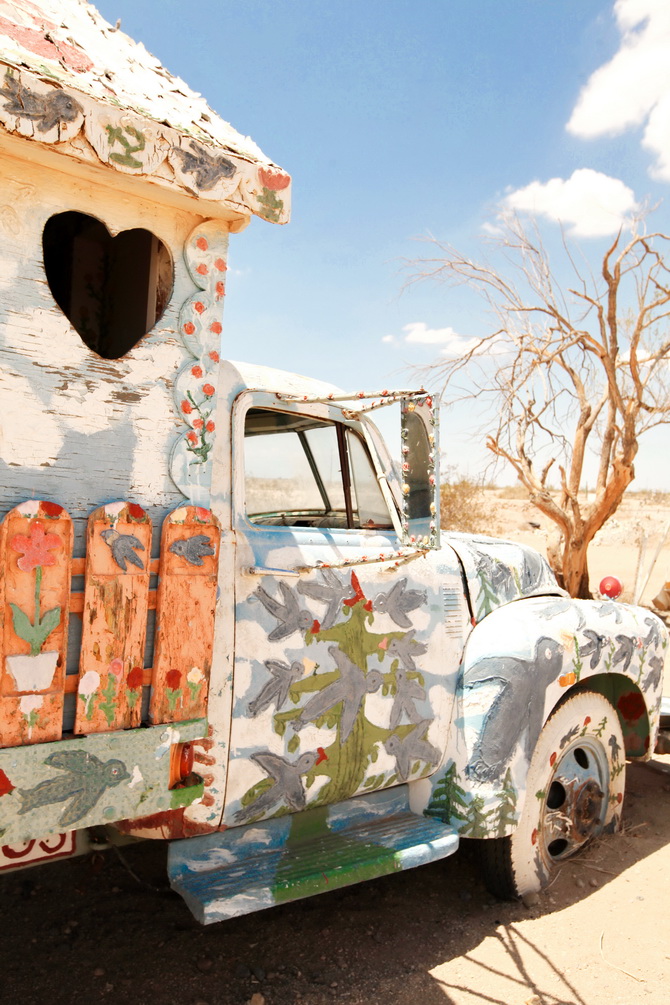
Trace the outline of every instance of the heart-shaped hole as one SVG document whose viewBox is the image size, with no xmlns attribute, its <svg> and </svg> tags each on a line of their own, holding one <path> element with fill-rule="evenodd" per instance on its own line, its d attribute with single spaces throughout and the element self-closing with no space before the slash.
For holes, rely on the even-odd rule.
<svg viewBox="0 0 670 1005">
<path fill-rule="evenodd" d="M 141 228 L 124 231 L 112 237 L 104 224 L 95 218 L 78 212 L 69 211 L 52 216 L 46 223 L 43 233 L 43 255 L 46 277 L 55 301 L 90 349 L 105 359 L 118 359 L 131 350 L 156 323 L 163 314 L 169 300 L 173 283 L 172 259 L 166 246 L 151 232 Z"/>
</svg>

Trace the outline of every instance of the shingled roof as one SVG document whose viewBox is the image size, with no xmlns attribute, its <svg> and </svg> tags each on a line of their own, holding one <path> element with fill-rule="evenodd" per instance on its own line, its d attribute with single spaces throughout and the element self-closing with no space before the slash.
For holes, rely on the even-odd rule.
<svg viewBox="0 0 670 1005">
<path fill-rule="evenodd" d="M 46 144 L 81 160 L 103 162 L 107 167 L 225 205 L 248 216 L 251 212 L 273 222 L 287 222 L 289 214 L 290 177 L 271 162 L 250 138 L 242 135 L 210 109 L 204 98 L 170 73 L 144 47 L 110 24 L 85 0 L 0 0 L 0 124 L 9 132 Z"/>
</svg>

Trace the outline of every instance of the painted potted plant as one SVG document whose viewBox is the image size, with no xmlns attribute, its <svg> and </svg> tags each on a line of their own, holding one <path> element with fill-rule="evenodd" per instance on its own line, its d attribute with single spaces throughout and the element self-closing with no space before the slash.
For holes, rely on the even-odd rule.
<svg viewBox="0 0 670 1005">
<path fill-rule="evenodd" d="M 10 603 L 15 634 L 29 644 L 30 650 L 28 654 L 6 655 L 6 664 L 19 692 L 36 692 L 46 690 L 52 683 L 59 655 L 58 651 L 41 652 L 47 637 L 60 625 L 61 615 L 60 605 L 41 614 L 41 590 L 44 566 L 56 565 L 56 557 L 53 553 L 54 549 L 61 547 L 61 539 L 55 534 L 46 532 L 41 524 L 36 521 L 31 524 L 29 536 L 18 534 L 10 540 L 10 547 L 22 556 L 16 561 L 21 572 L 35 572 L 34 599 L 34 616 L 33 621 L 16 603 Z"/>
</svg>

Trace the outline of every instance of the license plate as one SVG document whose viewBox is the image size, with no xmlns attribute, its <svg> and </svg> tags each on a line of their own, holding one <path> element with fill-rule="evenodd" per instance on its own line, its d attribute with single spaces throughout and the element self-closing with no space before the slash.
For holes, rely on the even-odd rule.
<svg viewBox="0 0 670 1005">
<path fill-rule="evenodd" d="M 48 835 L 41 839 L 34 839 L 21 843 L 0 845 L 0 871 L 20 868 L 24 866 L 37 864 L 47 860 L 74 856 L 77 852 L 77 830 L 64 833 Z"/>
</svg>

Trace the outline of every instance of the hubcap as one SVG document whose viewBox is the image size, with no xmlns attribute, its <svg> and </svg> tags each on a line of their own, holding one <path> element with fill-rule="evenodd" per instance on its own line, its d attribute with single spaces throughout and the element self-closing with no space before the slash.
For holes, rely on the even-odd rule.
<svg viewBox="0 0 670 1005">
<path fill-rule="evenodd" d="M 606 754 L 601 745 L 586 737 L 580 737 L 569 745 L 556 763 L 547 788 L 538 835 L 541 853 L 548 866 L 573 854 L 593 836 L 602 830 L 607 809 L 607 797 L 609 786 L 609 767 Z"/>
</svg>

